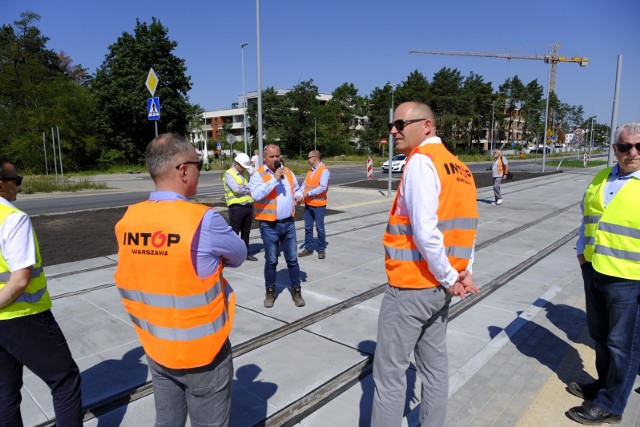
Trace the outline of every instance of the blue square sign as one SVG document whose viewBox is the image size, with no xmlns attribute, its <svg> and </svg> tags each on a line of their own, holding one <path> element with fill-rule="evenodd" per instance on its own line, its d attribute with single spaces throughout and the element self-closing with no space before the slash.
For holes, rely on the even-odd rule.
<svg viewBox="0 0 640 427">
<path fill-rule="evenodd" d="M 147 98 L 147 104 L 148 120 L 154 120 L 156 121 L 160 119 L 160 104 L 159 97 L 155 97 L 151 98 Z"/>
</svg>

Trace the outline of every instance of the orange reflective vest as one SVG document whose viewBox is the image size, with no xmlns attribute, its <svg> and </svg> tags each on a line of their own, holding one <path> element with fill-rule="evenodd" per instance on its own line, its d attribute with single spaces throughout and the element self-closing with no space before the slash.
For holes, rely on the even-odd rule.
<svg viewBox="0 0 640 427">
<path fill-rule="evenodd" d="M 323 171 L 327 169 L 323 162 L 315 171 L 309 170 L 306 176 L 304 186 L 305 184 L 305 192 L 313 190 L 320 186 L 320 181 Z M 327 204 L 327 197 L 328 187 L 324 192 L 311 196 L 304 196 L 304 203 L 311 206 L 317 207 L 326 206 Z"/>
<path fill-rule="evenodd" d="M 263 200 L 254 200 L 254 207 L 255 217 L 257 220 L 270 221 L 277 221 L 277 191 L 275 187 Z M 269 172 L 267 167 L 264 165 L 257 169 L 256 173 L 260 174 L 261 177 L 265 183 L 270 181 L 274 176 Z M 289 182 L 292 194 L 294 191 L 294 182 L 295 178 L 293 172 L 287 168 L 285 168 L 285 174 L 284 174 Z M 292 196 L 292 204 L 295 203 L 295 198 Z M 292 217 L 295 214 L 295 208 L 294 208 Z"/>
<path fill-rule="evenodd" d="M 407 162 L 407 168 L 413 155 L 428 155 L 433 162 L 441 183 L 441 188 L 437 213 L 438 221 L 437 227 L 443 235 L 445 249 L 449 262 L 456 271 L 462 271 L 466 269 L 472 254 L 476 235 L 478 217 L 475 182 L 469 169 L 446 149 L 442 143 L 421 145 L 412 151 Z M 385 266 L 389 284 L 395 287 L 417 289 L 435 287 L 440 285 L 428 268 L 428 264 L 415 245 L 412 228 L 409 217 L 395 214 L 400 191 L 398 191 L 390 212 L 390 217 L 383 240 L 385 251 Z"/>
<path fill-rule="evenodd" d="M 184 369 L 200 367 L 211 363 L 228 338 L 232 327 L 235 303 L 235 294 L 222 275 L 223 267 L 222 262 L 211 276 L 204 278 L 198 277 L 192 257 L 192 246 L 203 217 L 209 207 L 184 201 L 158 202 L 146 201 L 129 207 L 122 219 L 116 225 L 115 230 L 119 248 L 115 281 L 126 309 L 147 355 L 163 366 L 175 369 Z"/>
</svg>

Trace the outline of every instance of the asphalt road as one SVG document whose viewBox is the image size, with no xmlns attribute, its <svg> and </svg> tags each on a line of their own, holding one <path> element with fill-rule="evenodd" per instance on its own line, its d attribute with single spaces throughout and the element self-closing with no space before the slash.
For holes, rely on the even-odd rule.
<svg viewBox="0 0 640 427">
<path fill-rule="evenodd" d="M 98 191 L 71 193 L 57 193 L 33 196 L 18 196 L 17 206 L 30 215 L 56 214 L 105 208 L 123 207 L 146 200 L 153 187 L 152 181 L 148 174 L 124 174 L 116 178 L 105 175 L 94 178 L 94 182 L 103 182 L 112 189 L 103 191 Z M 331 185 L 341 185 L 367 179 L 366 170 L 363 166 L 355 165 L 331 165 Z M 221 181 L 218 179 L 220 171 L 203 173 L 200 182 L 196 198 L 205 199 L 211 199 L 222 198 L 224 193 Z M 513 172 L 539 172 L 541 168 L 540 163 L 535 164 L 532 159 L 522 161 L 512 161 L 509 166 Z M 488 162 L 468 164 L 474 174 L 483 173 L 492 164 Z M 374 171 L 374 180 L 385 180 L 389 177 L 377 167 Z M 400 179 L 400 174 L 392 174 L 392 180 Z M 299 176 L 299 182 L 304 178 Z"/>
</svg>

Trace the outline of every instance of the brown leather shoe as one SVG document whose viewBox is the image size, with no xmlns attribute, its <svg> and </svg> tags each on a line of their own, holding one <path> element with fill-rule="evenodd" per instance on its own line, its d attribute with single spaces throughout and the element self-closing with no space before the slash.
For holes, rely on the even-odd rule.
<svg viewBox="0 0 640 427">
<path fill-rule="evenodd" d="M 318 251 L 318 259 L 325 259 L 325 251 Z"/>
<path fill-rule="evenodd" d="M 301 288 L 302 287 L 298 286 L 291 290 L 292 298 L 294 302 L 297 307 L 301 307 L 305 306 L 305 302 L 301 295 Z"/>
<path fill-rule="evenodd" d="M 299 253 L 298 252 L 298 257 L 305 257 L 311 255 L 313 252 L 313 250 L 309 250 L 305 249 L 304 250 Z"/>
<path fill-rule="evenodd" d="M 276 288 L 274 287 L 267 287 L 266 290 L 264 302 L 264 307 L 267 308 L 272 308 L 274 305 L 276 297 Z"/>
</svg>

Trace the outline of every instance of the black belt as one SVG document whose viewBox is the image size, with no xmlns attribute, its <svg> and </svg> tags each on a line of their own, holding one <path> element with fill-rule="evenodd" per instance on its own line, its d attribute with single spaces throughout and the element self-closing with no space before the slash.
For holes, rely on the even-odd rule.
<svg viewBox="0 0 640 427">
<path fill-rule="evenodd" d="M 237 203 L 229 205 L 229 207 L 236 206 L 253 206 L 253 203 Z"/>
</svg>

